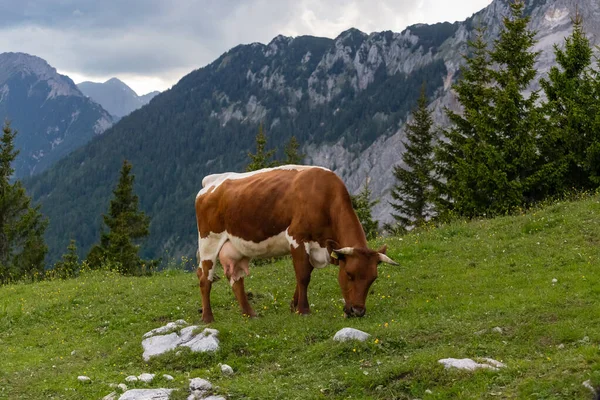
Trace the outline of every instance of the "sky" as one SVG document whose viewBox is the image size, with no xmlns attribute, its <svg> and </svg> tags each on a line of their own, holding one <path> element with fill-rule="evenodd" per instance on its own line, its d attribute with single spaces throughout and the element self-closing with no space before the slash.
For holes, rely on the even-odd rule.
<svg viewBox="0 0 600 400">
<path fill-rule="evenodd" d="M 67 75 L 77 83 L 87 80 L 102 82 L 116 76 L 141 95 L 154 90 L 166 90 L 191 71 L 205 66 L 236 45 L 255 42 L 268 43 L 279 34 L 289 36 L 310 35 L 334 38 L 352 26 L 366 33 L 388 30 L 399 32 L 411 24 L 461 21 L 490 4 L 492 0 L 0 0 L 0 51 L 24 52 L 41 57 L 63 74 Z"/>
</svg>

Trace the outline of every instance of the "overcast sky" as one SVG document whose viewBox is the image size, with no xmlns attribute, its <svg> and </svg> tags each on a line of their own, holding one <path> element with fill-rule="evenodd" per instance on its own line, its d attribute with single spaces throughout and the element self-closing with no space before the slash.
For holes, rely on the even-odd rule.
<svg viewBox="0 0 600 400">
<path fill-rule="evenodd" d="M 104 81 L 114 76 L 124 81 L 140 94 L 169 88 L 186 74 L 209 63 L 231 48 L 241 43 L 268 42 L 279 33 L 290 36 L 307 35 L 323 36 L 333 38 L 346 29 L 354 27 L 366 32 L 389 30 L 400 32 L 410 24 L 463 20 L 490 4 L 491 0 L 190 0 L 0 0 L 0 52 L 8 51 L 23 52 L 42 57 L 62 73 L 69 75 L 77 84 L 83 80 Z"/>
</svg>

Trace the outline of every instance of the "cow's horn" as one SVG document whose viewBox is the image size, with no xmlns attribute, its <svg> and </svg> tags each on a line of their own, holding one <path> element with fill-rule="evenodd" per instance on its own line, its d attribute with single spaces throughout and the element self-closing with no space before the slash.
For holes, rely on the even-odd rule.
<svg viewBox="0 0 600 400">
<path fill-rule="evenodd" d="M 350 247 L 344 247 L 344 248 L 332 250 L 336 253 L 339 254 L 348 255 L 352 255 L 354 252 L 354 248 Z"/>
<path fill-rule="evenodd" d="M 399 265 L 398 263 L 394 261 L 386 255 L 381 253 L 378 253 L 379 257 L 379 259 L 381 262 L 393 265 Z"/>
</svg>

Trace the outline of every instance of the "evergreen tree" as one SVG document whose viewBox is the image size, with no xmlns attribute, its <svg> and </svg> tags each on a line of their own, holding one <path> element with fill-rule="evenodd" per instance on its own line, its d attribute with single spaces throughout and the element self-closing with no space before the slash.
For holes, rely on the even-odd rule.
<svg viewBox="0 0 600 400">
<path fill-rule="evenodd" d="M 12 280 L 27 277 L 33 279 L 37 276 L 42 277 L 44 270 L 44 261 L 47 250 L 43 237 L 47 224 L 39 210 L 40 206 L 32 207 L 30 199 L 19 181 L 12 183 L 10 181 L 14 171 L 12 164 L 18 154 L 14 146 L 14 140 L 17 133 L 11 129 L 10 124 L 6 122 L 3 129 L 3 133 L 0 142 L 0 283 L 6 283 Z"/>
<path fill-rule="evenodd" d="M 286 156 L 285 164 L 301 164 L 304 158 L 304 154 L 298 153 L 299 144 L 295 136 L 292 136 L 289 142 L 284 151 Z"/>
<path fill-rule="evenodd" d="M 435 171 L 433 158 L 435 134 L 433 130 L 433 122 L 431 112 L 428 108 L 428 101 L 425 90 L 425 85 L 423 85 L 417 107 L 413 112 L 414 121 L 406 124 L 406 139 L 403 143 L 405 148 L 402 159 L 406 167 L 394 166 L 394 176 L 397 182 L 390 193 L 394 201 L 390 203 L 395 212 L 391 214 L 403 231 L 412 226 L 422 226 L 427 220 L 433 216 L 434 188 L 436 180 L 434 175 Z"/>
<path fill-rule="evenodd" d="M 63 254 L 62 260 L 55 263 L 53 270 L 56 277 L 64 279 L 76 276 L 78 274 L 80 267 L 79 258 L 77 254 L 77 248 L 75 240 L 71 240 L 69 245 L 67 248 L 67 253 Z"/>
<path fill-rule="evenodd" d="M 119 181 L 113 192 L 114 197 L 110 202 L 108 214 L 103 215 L 104 223 L 110 231 L 101 233 L 100 244 L 93 247 L 88 256 L 89 263 L 97 267 L 104 261 L 117 264 L 121 273 L 128 274 L 136 274 L 141 272 L 143 262 L 138 255 L 139 245 L 133 243 L 149 234 L 149 218 L 142 212 L 138 210 L 139 198 L 133 191 L 133 185 L 135 176 L 131 174 L 132 165 L 125 159 L 121 168 Z"/>
<path fill-rule="evenodd" d="M 546 118 L 545 128 L 542 132 L 539 146 L 543 164 L 539 172 L 538 189 L 540 196 L 557 194 L 572 188 L 581 189 L 590 189 L 598 185 L 592 181 L 598 172 L 588 158 L 599 141 L 598 132 L 594 130 L 594 121 L 597 110 L 597 103 L 594 99 L 593 77 L 590 71 L 593 53 L 589 40 L 583 30 L 582 16 L 578 12 L 572 21 L 574 25 L 572 34 L 566 38 L 564 51 L 556 44 L 554 48 L 558 65 L 551 68 L 547 78 L 540 81 L 547 98 L 543 108 Z"/>
<path fill-rule="evenodd" d="M 277 164 L 276 161 L 271 160 L 277 149 L 266 151 L 267 138 L 264 131 L 262 122 L 259 126 L 259 131 L 256 137 L 256 153 L 254 154 L 248 152 L 248 155 L 251 160 L 245 171 L 253 171 L 265 168 L 273 167 Z"/>
<path fill-rule="evenodd" d="M 379 200 L 371 201 L 371 192 L 369 185 L 370 178 L 367 177 L 362 190 L 357 195 L 351 196 L 352 205 L 360 221 L 366 236 L 368 240 L 374 239 L 377 234 L 379 225 L 377 221 L 373 220 L 372 213 L 372 208 L 379 203 Z"/>
<path fill-rule="evenodd" d="M 455 87 L 464 110 L 463 116 L 447 111 L 453 126 L 446 132 L 449 142 L 440 144 L 438 156 L 440 174 L 446 183 L 441 187 L 447 201 L 441 202 L 442 208 L 464 216 L 495 215 L 507 213 L 532 200 L 534 196 L 537 160 L 536 136 L 539 130 L 541 115 L 537 106 L 538 92 L 533 92 L 528 98 L 522 94 L 529 86 L 536 74 L 534 66 L 538 53 L 530 50 L 535 43 L 535 33 L 527 28 L 530 18 L 524 15 L 524 1 L 516 0 L 510 4 L 511 16 L 504 18 L 504 27 L 492 50 L 488 53 L 483 34 L 479 29 L 477 39 L 469 44 L 474 56 L 467 58 L 467 66 L 462 79 Z"/>
</svg>

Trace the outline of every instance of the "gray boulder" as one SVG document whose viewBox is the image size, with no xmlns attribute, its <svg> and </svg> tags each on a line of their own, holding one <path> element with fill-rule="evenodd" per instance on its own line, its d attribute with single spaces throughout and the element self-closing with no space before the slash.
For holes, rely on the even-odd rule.
<svg viewBox="0 0 600 400">
<path fill-rule="evenodd" d="M 342 342 L 350 340 L 366 341 L 371 335 L 362 331 L 352 328 L 343 328 L 335 334 L 333 340 L 336 341 Z"/>
</svg>

